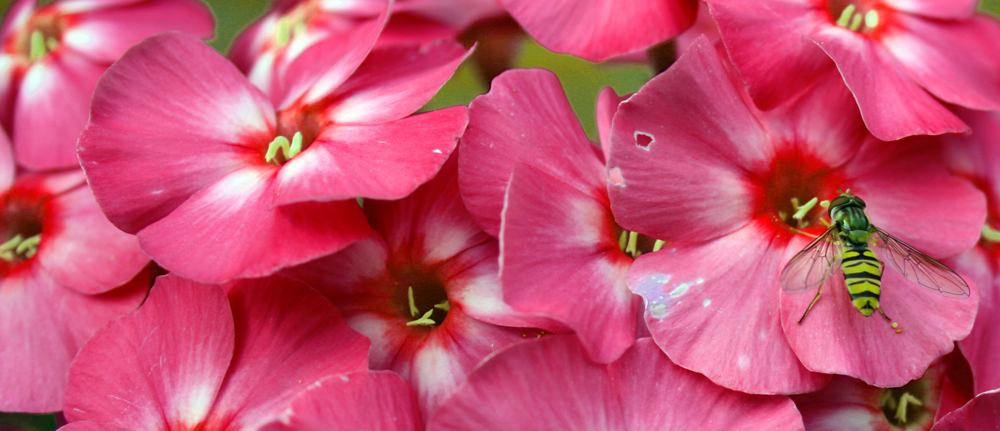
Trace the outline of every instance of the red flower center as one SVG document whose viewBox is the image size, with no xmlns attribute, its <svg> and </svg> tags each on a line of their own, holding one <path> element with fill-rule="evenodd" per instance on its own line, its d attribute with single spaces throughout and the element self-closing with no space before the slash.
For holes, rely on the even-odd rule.
<svg viewBox="0 0 1000 431">
<path fill-rule="evenodd" d="M 842 179 L 834 170 L 815 157 L 792 150 L 779 153 L 773 162 L 771 171 L 756 180 L 760 188 L 757 212 L 759 216 L 770 217 L 788 226 L 799 229 L 822 227 L 820 221 L 826 214 L 826 209 L 817 204 L 807 211 L 802 208 L 815 197 L 818 201 L 831 200 L 839 195 L 836 190 L 841 184 Z"/>
<path fill-rule="evenodd" d="M 319 135 L 326 122 L 317 108 L 294 105 L 277 113 L 277 123 L 276 137 L 284 137 L 287 143 L 299 140 L 300 147 L 293 152 L 287 150 L 277 151 L 269 160 L 267 156 L 271 146 L 262 147 L 263 154 L 266 161 L 279 166 L 285 163 L 300 152 L 308 148 Z M 296 134 L 300 135 L 297 139 Z"/>
<path fill-rule="evenodd" d="M 425 323 L 410 325 L 416 327 L 432 327 L 441 325 L 447 315 L 450 306 L 443 282 L 436 276 L 421 268 L 407 268 L 390 270 L 397 283 L 398 300 L 400 315 L 412 320 L 420 320 Z"/>
<path fill-rule="evenodd" d="M 43 229 L 41 204 L 45 197 L 27 195 L 15 192 L 6 194 L 2 199 L 3 205 L 0 211 L 0 251 L 0 274 L 6 275 L 11 270 L 19 264 L 31 258 L 37 249 L 39 239 Z"/>
<path fill-rule="evenodd" d="M 65 19 L 50 8 L 42 8 L 37 11 L 23 28 L 13 33 L 5 42 L 4 50 L 8 53 L 22 56 L 29 61 L 36 61 L 58 48 L 66 25 Z"/>
</svg>

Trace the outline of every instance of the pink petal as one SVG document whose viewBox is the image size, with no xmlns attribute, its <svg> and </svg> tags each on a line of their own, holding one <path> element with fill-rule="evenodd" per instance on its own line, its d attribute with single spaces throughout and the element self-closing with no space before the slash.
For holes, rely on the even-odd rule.
<svg viewBox="0 0 1000 431">
<path fill-rule="evenodd" d="M 278 55 L 281 56 L 275 71 L 259 71 L 255 68 L 248 75 L 252 82 L 269 94 L 273 103 L 281 109 L 296 103 L 307 105 L 317 102 L 329 95 L 339 86 L 356 70 L 372 49 L 387 19 L 390 2 L 379 1 L 370 3 L 381 5 L 379 13 L 375 16 L 334 29 L 333 28 L 318 30 L 313 34 L 302 35 Z M 298 39 L 303 39 L 308 46 L 300 48 Z"/>
<path fill-rule="evenodd" d="M 934 0 L 881 0 L 882 3 L 892 8 L 900 11 L 931 18 L 946 19 L 966 19 L 975 14 L 979 0 L 952 0 L 948 1 Z"/>
<path fill-rule="evenodd" d="M 136 237 L 118 230 L 111 224 L 100 210 L 89 187 L 84 184 L 74 190 L 57 196 L 47 202 L 47 206 L 55 208 L 52 215 L 45 218 L 44 240 L 38 250 L 37 258 L 40 265 L 60 284 L 90 294 L 105 292 L 130 280 L 149 262 L 149 258 L 140 250 Z"/>
<path fill-rule="evenodd" d="M 963 177 L 985 182 L 985 184 L 977 184 L 987 195 L 988 214 L 995 215 L 1000 215 L 1000 188 L 993 185 L 1000 185 L 1000 173 L 994 167 L 1000 160 L 1000 146 L 991 143 L 1000 140 L 1000 112 L 978 111 L 970 110 L 958 107 L 952 107 L 958 116 L 972 128 L 974 134 L 960 135 L 946 135 L 941 138 L 944 143 L 944 155 L 948 166 L 951 171 Z"/>
<path fill-rule="evenodd" d="M 127 6 L 147 0 L 61 0 L 56 6 L 59 11 L 65 14 L 74 14 L 84 12 L 89 12 L 109 8 Z"/>
<path fill-rule="evenodd" d="M 686 31 L 675 38 L 674 43 L 677 57 L 682 55 L 693 42 L 700 36 L 705 36 L 712 45 L 718 45 L 722 38 L 717 24 L 709 11 L 709 7 L 707 3 L 701 2 L 699 5 L 698 14 L 695 23 Z"/>
<path fill-rule="evenodd" d="M 534 39 L 547 48 L 558 53 L 568 53 L 593 61 L 602 61 L 612 57 L 643 49 L 676 36 L 691 26 L 696 16 L 697 2 L 688 0 L 618 2 L 610 0 L 552 0 L 544 3 L 528 0 L 501 0 L 510 13 Z"/>
<path fill-rule="evenodd" d="M 609 160 L 609 156 L 611 145 L 611 139 L 612 121 L 615 114 L 620 103 L 631 96 L 619 97 L 613 88 L 609 87 L 604 87 L 598 95 L 596 110 L 596 123 L 603 156 L 605 161 Z"/>
<path fill-rule="evenodd" d="M 922 375 L 932 361 L 954 349 L 954 340 L 964 338 L 972 328 L 979 299 L 975 287 L 970 298 L 950 298 L 916 285 L 892 269 L 883 272 L 880 304 L 887 315 L 904 330 L 898 334 L 883 317 L 877 314 L 867 317 L 861 314 L 852 303 L 841 274 L 834 275 L 823 290 L 822 295 L 801 325 L 797 323 L 813 298 L 813 294 L 789 295 L 782 292 L 780 304 L 782 324 L 788 341 L 804 365 L 812 371 L 847 375 L 859 378 L 869 384 L 882 387 L 898 387 Z"/>
<path fill-rule="evenodd" d="M 7 40 L 13 32 L 21 30 L 25 24 L 27 24 L 38 5 L 38 0 L 14 0 L 7 8 L 3 18 L 2 27 L 0 27 L 0 40 Z"/>
<path fill-rule="evenodd" d="M 456 39 L 456 30 L 442 23 L 431 19 L 408 13 L 400 13 L 397 6 L 390 19 L 379 36 L 376 47 L 398 44 L 408 44 L 415 43 L 423 45 L 444 39 Z"/>
<path fill-rule="evenodd" d="M 582 348 L 570 337 L 548 337 L 536 342 L 524 343 L 508 348 L 481 366 L 468 381 L 431 419 L 428 428 L 433 430 L 466 429 L 618 429 L 622 430 L 663 429 L 676 430 L 687 429 L 752 430 L 767 422 L 768 429 L 802 429 L 801 418 L 788 398 L 758 396 L 742 394 L 716 386 L 703 377 L 674 365 L 647 339 L 641 340 L 615 363 L 608 365 L 595 364 L 586 359 Z"/>
<path fill-rule="evenodd" d="M 995 42 L 1000 39 L 1000 25 L 993 17 L 979 16 L 961 22 L 936 20 L 897 14 L 881 34 L 882 44 L 900 63 L 911 79 L 935 96 L 945 101 L 973 109 L 1000 110 L 1000 49 Z"/>
<path fill-rule="evenodd" d="M 683 367 L 704 374 L 718 385 L 750 393 L 799 393 L 819 389 L 829 380 L 826 376 L 809 372 L 799 361 L 783 334 L 779 314 L 779 272 L 787 258 L 782 238 L 778 237 L 770 221 L 756 221 L 735 232 L 712 241 L 692 246 L 666 247 L 661 251 L 640 256 L 633 264 L 628 274 L 629 287 L 645 299 L 647 324 L 654 340 L 674 362 Z M 740 250 L 740 258 L 734 258 L 733 250 Z"/>
<path fill-rule="evenodd" d="M 74 422 L 76 423 L 69 424 L 59 428 L 60 430 L 71 431 L 128 431 L 127 429 L 119 427 L 115 425 L 92 422 Z"/>
<path fill-rule="evenodd" d="M 138 233 L 139 242 L 145 252 L 163 267 L 182 276 L 201 281 L 219 283 L 235 278 L 266 276 L 280 269 L 335 252 L 355 241 L 368 237 L 372 233 L 356 201 L 306 202 L 274 207 L 273 167 L 249 167 L 236 171 L 196 193 L 166 217 L 148 226 Z"/>
<path fill-rule="evenodd" d="M 76 155 L 76 140 L 87 123 L 92 92 L 107 65 L 94 63 L 90 60 L 70 51 L 59 51 L 43 58 L 30 67 L 22 78 L 13 114 L 13 144 L 18 163 L 33 169 L 52 169 L 78 166 L 79 161 Z"/>
<path fill-rule="evenodd" d="M 827 24 L 818 28 L 808 36 L 821 47 L 835 62 L 844 80 L 857 100 L 866 124 L 873 135 L 883 140 L 890 141 L 913 135 L 935 135 L 951 132 L 963 132 L 969 130 L 966 125 L 908 77 L 897 61 L 883 48 L 867 37 L 847 29 Z"/>
<path fill-rule="evenodd" d="M 771 139 L 726 73 L 726 67 L 713 47 L 704 38 L 700 38 L 671 68 L 652 79 L 632 97 L 621 104 L 614 120 L 611 156 L 607 166 L 611 175 L 609 192 L 617 223 L 624 228 L 669 241 L 702 241 L 732 232 L 749 222 L 754 213 L 754 187 L 745 172 L 766 172 L 775 151 Z M 671 184 L 669 188 L 651 186 L 655 184 Z"/>
<path fill-rule="evenodd" d="M 439 22 L 447 24 L 457 31 L 461 31 L 477 22 L 488 18 L 501 16 L 507 13 L 498 0 L 408 0 L 398 2 L 393 5 L 393 14 L 409 14 L 427 17 Z"/>
<path fill-rule="evenodd" d="M 408 383 L 393 372 L 378 372 L 360 371 L 327 378 L 297 396 L 279 422 L 264 427 L 261 431 L 277 431 L 314 430 L 318 431 L 367 429 L 379 430 L 414 431 L 423 430 L 420 414 L 413 391 Z"/>
<path fill-rule="evenodd" d="M 72 18 L 72 25 L 62 34 L 62 41 L 68 48 L 81 53 L 96 62 L 110 64 L 119 58 L 126 50 L 149 36 L 166 31 L 178 31 L 187 33 L 206 40 L 214 37 L 214 20 L 211 12 L 202 2 L 193 0 L 151 0 L 113 7 L 105 7 L 76 15 Z"/>
<path fill-rule="evenodd" d="M 829 12 L 823 9 L 810 6 L 809 2 L 786 0 L 769 1 L 765 8 L 756 0 L 709 0 L 708 7 L 716 23 L 730 57 L 744 80 L 753 99 L 762 110 L 769 110 L 805 91 L 831 66 L 829 59 L 817 48 L 801 37 L 810 33 L 816 25 L 830 21 Z M 765 44 L 767 49 L 761 49 L 761 44 Z"/>
<path fill-rule="evenodd" d="M 509 345 L 520 342 L 527 338 L 537 338 L 541 336 L 537 330 L 502 327 L 478 321 L 453 308 L 441 325 L 430 332 L 426 338 L 419 342 L 408 340 L 400 346 L 399 357 L 392 361 L 391 369 L 407 376 L 416 389 L 422 413 L 427 417 L 442 405 L 446 398 L 462 385 L 478 364 L 492 354 Z M 374 355 L 372 359 L 372 369 L 376 361 Z"/>
<path fill-rule="evenodd" d="M 979 286 L 981 296 L 976 320 L 969 336 L 959 341 L 960 350 L 969 363 L 974 379 L 974 392 L 978 394 L 990 390 L 1000 389 L 1000 367 L 995 366 L 1000 355 L 1000 339 L 993 330 L 1000 322 L 1000 286 L 991 270 L 993 257 L 981 247 L 976 247 L 949 261 L 954 269 L 967 276 L 972 273 L 971 279 Z"/>
<path fill-rule="evenodd" d="M 597 199 L 605 199 L 606 180 L 600 161 L 595 155 L 593 145 L 586 137 L 562 90 L 557 77 L 549 71 L 538 69 L 506 71 L 494 80 L 490 92 L 473 100 L 470 106 L 470 125 L 463 138 L 459 162 L 461 193 L 475 220 L 492 236 L 499 236 L 501 212 L 508 180 L 515 164 L 522 161 L 533 165 Z"/>
<path fill-rule="evenodd" d="M 944 417 L 933 427 L 931 431 L 970 431 L 995 429 L 1000 420 L 1000 390 L 992 390 L 978 395 L 966 405 Z"/>
<path fill-rule="evenodd" d="M 0 130 L 0 190 L 6 191 L 13 185 L 15 180 L 16 166 L 10 141 L 5 131 Z"/>
<path fill-rule="evenodd" d="M 261 163 L 262 155 L 258 147 L 265 147 L 274 137 L 275 114 L 266 97 L 250 85 L 239 71 L 215 51 L 194 37 L 173 33 L 154 36 L 133 48 L 108 70 L 95 92 L 90 123 L 80 138 L 79 149 L 80 159 L 102 210 L 117 227 L 129 233 L 135 233 L 173 211 L 194 193 L 247 164 Z"/>
<path fill-rule="evenodd" d="M 453 107 L 411 116 L 392 122 L 369 125 L 332 125 L 325 128 L 319 137 L 304 151 L 282 167 L 277 176 L 275 204 L 280 205 L 308 200 L 333 200 L 360 197 L 376 199 L 397 199 L 407 195 L 420 185 L 431 179 L 452 152 L 467 123 L 466 107 Z"/>
<path fill-rule="evenodd" d="M 351 77 L 335 90 L 334 100 L 323 116 L 337 124 L 374 124 L 398 120 L 414 112 L 427 103 L 447 80 L 451 78 L 458 66 L 472 51 L 466 51 L 459 43 L 443 41 L 429 45 L 396 45 L 374 49 Z"/>
<path fill-rule="evenodd" d="M 847 166 L 846 176 L 855 179 L 848 185 L 853 193 L 865 200 L 868 205 L 866 212 L 872 223 L 920 250 L 934 257 L 941 258 L 958 254 L 972 247 L 979 240 L 986 217 L 986 204 L 983 193 L 966 180 L 950 175 L 940 163 L 942 157 L 939 149 L 931 139 L 921 139 L 895 143 L 868 141 L 856 157 L 857 162 Z M 947 201 L 947 206 L 939 205 Z"/>
<path fill-rule="evenodd" d="M 515 167 L 509 184 L 501 232 L 504 299 L 515 311 L 541 314 L 561 320 L 576 332 L 592 360 L 602 363 L 614 361 L 635 342 L 637 309 L 635 299 L 625 283 L 625 274 L 632 262 L 619 248 L 610 208 L 600 202 L 538 169 L 519 162 Z"/>
<path fill-rule="evenodd" d="M 65 415 L 69 421 L 90 421 L 110 423 L 128 429 L 168 429 L 173 426 L 193 426 L 201 423 L 209 413 L 233 355 L 234 343 L 233 317 L 223 291 L 217 287 L 201 285 L 172 276 L 158 278 L 145 305 L 137 311 L 113 322 L 93 338 L 76 358 L 71 369 L 66 397 Z"/>
<path fill-rule="evenodd" d="M 53 412 L 63 409 L 63 395 L 66 391 L 66 374 L 76 353 L 89 338 L 110 320 L 135 309 L 144 299 L 149 280 L 148 275 L 144 273 L 127 286 L 96 296 L 86 295 L 60 286 L 39 267 L 28 262 L 20 270 L 4 275 L 0 288 L 4 292 L 0 305 L 0 389 L 0 410 L 39 413 Z"/>
<path fill-rule="evenodd" d="M 212 416 L 221 423 L 229 422 L 234 429 L 254 429 L 282 412 L 295 396 L 330 375 L 367 370 L 369 341 L 348 327 L 335 307 L 317 292 L 303 284 L 279 277 L 272 278 L 242 281 L 227 287 L 236 331 L 236 346 L 228 373 L 219 393 Z"/>
</svg>

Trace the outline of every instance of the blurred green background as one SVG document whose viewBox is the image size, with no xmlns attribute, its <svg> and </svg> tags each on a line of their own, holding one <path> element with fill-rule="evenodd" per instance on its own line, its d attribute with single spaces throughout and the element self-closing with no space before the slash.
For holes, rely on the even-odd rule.
<svg viewBox="0 0 1000 431">
<path fill-rule="evenodd" d="M 591 139 L 596 139 L 594 116 L 594 105 L 599 89 L 610 85 L 620 94 L 630 93 L 639 89 L 652 75 L 653 71 L 646 66 L 631 64 L 596 64 L 570 56 L 551 53 L 533 42 L 528 42 L 523 47 L 515 65 L 519 67 L 537 67 L 549 69 L 557 74 L 562 82 L 572 106 Z M 209 43 L 220 52 L 224 52 L 238 32 L 266 10 L 269 0 L 205 0 L 214 12 L 217 22 L 217 37 Z M 477 95 L 487 91 L 488 87 L 478 76 L 473 66 L 465 64 L 458 71 L 454 77 L 424 109 L 433 109 L 467 103 Z M 0 414 L 0 431 L 38 431 L 55 429 L 55 421 L 52 415 L 30 415 Z M 1000 0 L 984 0 L 981 9 L 1000 16 Z M 11 0 L 0 0 L 0 7 L 5 11 Z"/>
</svg>

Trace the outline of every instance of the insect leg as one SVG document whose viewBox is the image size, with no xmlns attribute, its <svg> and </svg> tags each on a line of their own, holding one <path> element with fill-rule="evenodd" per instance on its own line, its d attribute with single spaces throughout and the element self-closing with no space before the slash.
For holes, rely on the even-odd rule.
<svg viewBox="0 0 1000 431">
<path fill-rule="evenodd" d="M 885 319 L 891 322 L 893 320 L 889 317 L 888 317 L 880 305 L 878 309 L 878 310 Z"/>
<path fill-rule="evenodd" d="M 807 309 L 806 310 L 798 322 L 798 324 L 802 324 L 802 323 L 806 316 L 816 303 L 820 297 L 822 289 L 822 285 L 818 288 L 817 293 Z"/>
</svg>

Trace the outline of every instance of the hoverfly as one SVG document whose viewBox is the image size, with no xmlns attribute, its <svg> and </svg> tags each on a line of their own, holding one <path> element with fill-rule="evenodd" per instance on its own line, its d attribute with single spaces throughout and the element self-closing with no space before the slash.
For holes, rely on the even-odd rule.
<svg viewBox="0 0 1000 431">
<path fill-rule="evenodd" d="M 896 270 L 912 282 L 946 296 L 962 298 L 970 296 L 970 289 L 967 283 L 950 268 L 871 224 L 864 211 L 866 205 L 864 201 L 848 192 L 842 193 L 830 203 L 828 215 L 832 223 L 828 229 L 792 258 L 783 270 L 780 279 L 781 285 L 785 292 L 795 294 L 819 288 L 814 298 L 798 322 L 800 325 L 819 298 L 822 286 L 839 265 L 844 274 L 845 282 L 854 306 L 866 317 L 878 310 L 887 320 L 891 320 L 880 307 L 881 278 L 886 260 Z"/>
</svg>

